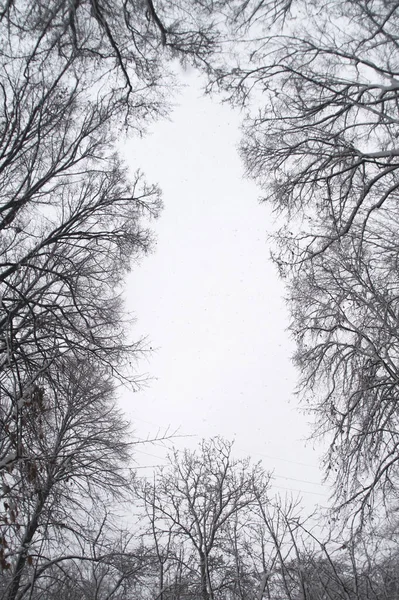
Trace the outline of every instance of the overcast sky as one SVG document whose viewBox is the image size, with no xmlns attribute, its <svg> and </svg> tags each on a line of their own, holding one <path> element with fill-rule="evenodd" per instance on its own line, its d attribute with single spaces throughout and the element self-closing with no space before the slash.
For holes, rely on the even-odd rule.
<svg viewBox="0 0 399 600">
<path fill-rule="evenodd" d="M 135 267 L 127 283 L 127 306 L 137 316 L 136 335 L 147 335 L 155 352 L 139 366 L 153 377 L 147 388 L 135 394 L 124 393 L 122 406 L 132 418 L 137 436 L 142 438 L 169 427 L 191 437 L 175 440 L 178 447 L 195 446 L 201 438 L 219 435 L 235 441 L 235 454 L 261 459 L 266 469 L 274 470 L 276 491 L 302 490 L 305 507 L 327 503 L 327 490 L 320 485 L 321 476 L 318 465 L 322 450 L 304 441 L 310 432 L 308 418 L 299 412 L 294 394 L 296 373 L 290 361 L 294 348 L 287 332 L 288 317 L 284 301 L 284 288 L 269 257 L 271 248 L 266 235 L 275 227 L 270 208 L 258 202 L 259 191 L 254 184 L 243 178 L 243 167 L 237 152 L 241 115 L 202 96 L 198 79 L 186 74 L 186 86 L 170 119 L 154 125 L 146 138 L 129 142 L 126 147 L 126 160 L 133 170 L 141 167 L 149 181 L 159 183 L 163 191 L 165 208 L 159 220 L 152 224 L 158 240 L 154 252 Z M 157 445 L 137 448 L 138 466 L 164 463 L 165 451 Z"/>
</svg>

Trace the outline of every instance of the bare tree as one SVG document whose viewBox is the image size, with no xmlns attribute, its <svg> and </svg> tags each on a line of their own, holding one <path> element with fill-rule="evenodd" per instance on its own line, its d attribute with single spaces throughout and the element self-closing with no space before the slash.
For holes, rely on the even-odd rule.
<svg viewBox="0 0 399 600">
<path fill-rule="evenodd" d="M 2 305 L 0 320 L 3 413 L 6 418 L 35 379 L 61 353 L 89 354 L 108 364 L 115 373 L 123 355 L 131 354 L 138 346 L 125 343 L 126 325 L 117 292 L 132 261 L 149 247 L 149 233 L 141 224 L 142 217 L 157 216 L 160 207 L 159 190 L 144 183 L 140 175 L 130 178 L 115 152 L 115 141 L 123 126 L 142 130 L 151 119 L 167 111 L 167 92 L 173 79 L 170 60 L 174 56 L 201 62 L 214 49 L 213 28 L 203 24 L 205 9 L 198 5 L 183 21 L 178 18 L 186 12 L 184 4 L 167 4 L 158 15 L 152 3 L 108 2 L 94 1 L 36 3 L 29 7 L 23 2 L 6 2 L 0 13 L 0 60 L 4 71 L 0 87 L 1 102 L 0 171 L 0 293 Z M 9 442 L 4 442 L 0 461 L 9 457 Z"/>
<path fill-rule="evenodd" d="M 1 521 L 2 565 L 10 581 L 4 597 L 11 600 L 24 597 L 48 569 L 72 554 L 81 555 L 96 521 L 103 511 L 102 506 L 127 496 L 131 491 L 131 476 L 128 464 L 131 445 L 128 440 L 129 427 L 114 406 L 111 378 L 95 369 L 93 364 L 73 363 L 67 369 L 65 363 L 60 365 L 57 380 L 52 379 L 49 386 L 43 375 L 40 388 L 36 383 L 14 417 L 21 421 L 22 432 L 18 460 L 8 465 L 4 475 L 2 499 L 5 510 Z"/>
<path fill-rule="evenodd" d="M 317 412 L 318 419 L 316 435 L 332 435 L 332 442 L 325 460 L 326 473 L 335 479 L 338 504 L 349 506 L 361 517 L 366 516 L 375 505 L 390 507 L 396 500 L 398 469 L 397 457 L 398 433 L 397 390 L 398 375 L 397 300 L 398 296 L 396 211 L 391 211 L 391 221 L 385 213 L 379 229 L 363 243 L 361 252 L 354 250 L 358 242 L 354 231 L 342 241 L 331 246 L 328 257 L 317 257 L 305 265 L 293 282 L 291 293 L 294 321 L 292 326 L 298 345 L 296 360 L 302 374 L 302 393 L 308 407 Z"/>
<path fill-rule="evenodd" d="M 154 484 L 144 483 L 142 494 L 148 512 L 151 516 L 152 528 L 158 537 L 166 531 L 172 534 L 175 546 L 182 548 L 186 557 L 185 568 L 191 570 L 191 584 L 198 585 L 197 595 L 206 600 L 225 597 L 223 593 L 231 588 L 231 577 L 228 572 L 237 565 L 236 559 L 227 551 L 231 538 L 231 524 L 238 519 L 242 527 L 245 520 L 250 520 L 251 510 L 256 504 L 256 494 L 266 502 L 269 479 L 259 465 L 251 466 L 248 460 L 233 459 L 231 455 L 232 444 L 217 437 L 208 441 L 202 442 L 199 452 L 184 451 L 181 455 L 176 450 L 169 459 L 170 463 L 168 467 L 158 473 Z"/>
<path fill-rule="evenodd" d="M 259 111 L 256 117 L 248 119 L 242 150 L 249 174 L 257 179 L 266 192 L 266 198 L 292 217 L 299 213 L 299 226 L 306 226 L 296 259 L 301 260 L 320 251 L 347 233 L 354 222 L 366 227 L 387 200 L 396 198 L 397 138 L 397 103 L 399 86 L 398 73 L 391 58 L 396 48 L 395 32 L 398 25 L 395 5 L 377 0 L 372 2 L 336 0 L 327 4 L 297 2 L 291 8 L 292 19 L 287 14 L 270 29 L 273 3 L 260 3 L 254 24 L 250 3 L 241 3 L 245 10 L 237 23 L 242 26 L 243 17 L 246 24 L 249 50 L 240 54 L 238 67 L 219 74 L 219 83 L 230 93 L 233 100 L 241 103 L 252 102 Z M 265 21 L 265 28 L 259 23 L 260 15 Z M 288 226 L 295 231 L 295 221 Z"/>
<path fill-rule="evenodd" d="M 299 507 L 299 502 L 286 498 L 285 501 L 278 500 L 266 506 L 260 503 L 258 530 L 261 534 L 262 544 L 268 547 L 268 561 L 258 598 L 277 598 L 295 600 L 375 600 L 383 597 L 383 589 L 378 573 L 386 560 L 387 550 L 385 543 L 384 552 L 378 551 L 374 536 L 353 539 L 345 543 L 340 535 L 336 538 L 333 533 L 335 529 L 323 519 L 315 519 L 316 514 L 306 518 Z"/>
<path fill-rule="evenodd" d="M 138 597 L 143 597 L 141 583 L 142 574 L 148 570 L 148 557 L 145 550 L 138 545 L 134 535 L 125 531 L 119 531 L 115 527 L 110 516 L 105 509 L 103 518 L 91 519 L 85 540 L 81 540 L 81 549 L 70 547 L 68 553 L 61 558 L 59 557 L 48 564 L 40 575 L 36 569 L 36 582 L 35 587 L 29 590 L 29 597 L 33 600 L 47 600 L 56 597 L 62 600 L 112 600 L 132 600 Z"/>
<path fill-rule="evenodd" d="M 149 249 L 151 237 L 143 221 L 158 215 L 161 206 L 159 188 L 147 185 L 139 173 L 131 177 L 117 155 L 116 142 L 125 131 L 143 131 L 151 120 L 168 112 L 168 97 L 175 80 L 173 60 L 178 59 L 204 65 L 216 47 L 217 27 L 205 22 L 211 8 L 198 2 L 188 12 L 186 2 L 162 3 L 109 0 L 3 1 L 0 7 L 0 451 L 0 476 L 2 487 L 0 562 L 6 582 L 5 597 L 14 600 L 33 593 L 37 582 L 64 560 L 72 543 L 82 548 L 87 517 L 104 495 L 116 498 L 129 483 L 123 468 L 128 459 L 127 426 L 113 405 L 115 388 L 121 382 L 139 385 L 132 365 L 143 344 L 130 341 L 129 324 L 121 298 L 122 282 L 133 261 Z"/>
<path fill-rule="evenodd" d="M 397 51 L 398 12 L 395 2 L 357 0 L 307 3 L 299 1 L 292 4 L 242 2 L 241 10 L 230 13 L 232 26 L 245 34 L 235 68 L 220 70 L 216 81 L 233 101 L 249 109 L 242 150 L 248 174 L 256 179 L 284 222 L 275 239 L 274 257 L 282 275 L 287 279 L 293 332 L 298 344 L 296 359 L 301 373 L 300 392 L 305 405 L 316 416 L 316 432 L 330 435 L 331 446 L 326 461 L 327 474 L 335 474 L 338 505 L 350 505 L 359 516 L 377 504 L 396 502 L 398 430 L 397 394 L 398 378 L 397 324 L 398 270 L 398 130 L 399 74 L 395 58 Z"/>
</svg>

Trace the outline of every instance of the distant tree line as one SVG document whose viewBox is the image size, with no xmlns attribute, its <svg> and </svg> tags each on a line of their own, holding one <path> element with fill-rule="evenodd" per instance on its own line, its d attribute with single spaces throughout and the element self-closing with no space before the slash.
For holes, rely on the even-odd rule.
<svg viewBox="0 0 399 600">
<path fill-rule="evenodd" d="M 26 574 L 35 579 L 34 585 L 28 580 L 19 590 L 17 597 L 48 600 L 136 599 L 183 600 L 351 600 L 395 600 L 399 592 L 399 557 L 395 531 L 386 527 L 379 536 L 352 540 L 345 544 L 329 535 L 321 542 L 315 532 L 326 531 L 327 525 L 304 519 L 298 502 L 269 497 L 271 477 L 257 464 L 253 464 L 247 459 L 233 459 L 232 444 L 219 438 L 201 442 L 198 451 L 176 451 L 169 456 L 168 464 L 155 474 L 153 481 L 136 481 L 135 510 L 141 516 L 132 533 L 110 527 L 106 513 L 95 529 L 95 519 L 88 523 L 81 555 L 65 552 L 64 558 L 47 562 L 45 574 L 30 564 Z M 4 573 L 0 581 L 5 592 L 9 583 L 8 574 Z"/>
<path fill-rule="evenodd" d="M 399 555 L 395 530 L 387 524 L 375 535 L 371 532 L 343 543 L 342 533 L 325 520 L 305 517 L 298 500 L 277 498 L 272 492 L 270 475 L 263 470 L 260 464 L 251 464 L 250 459 L 235 459 L 232 454 L 233 445 L 219 437 L 200 443 L 198 451 L 175 451 L 169 458 L 167 466 L 159 470 L 152 482 L 144 481 L 136 492 L 146 515 L 142 526 L 144 546 L 152 550 L 152 563 L 141 590 L 141 597 L 164 600 L 330 600 L 394 600 L 399 594 Z"/>
</svg>

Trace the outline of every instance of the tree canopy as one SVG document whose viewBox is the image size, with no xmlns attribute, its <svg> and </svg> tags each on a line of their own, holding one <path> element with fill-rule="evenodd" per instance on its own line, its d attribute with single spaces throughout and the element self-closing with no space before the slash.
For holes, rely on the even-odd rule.
<svg viewBox="0 0 399 600">
<path fill-rule="evenodd" d="M 134 367 L 143 343 L 131 340 L 130 321 L 124 309 L 121 294 L 124 277 L 134 261 L 148 251 L 152 242 L 147 220 L 158 215 L 161 207 L 160 190 L 146 183 L 141 173 L 129 172 L 118 155 L 116 142 L 124 132 L 142 132 L 153 119 L 167 114 L 174 81 L 173 61 L 179 59 L 197 65 L 204 63 L 216 48 L 216 28 L 205 21 L 210 9 L 198 2 L 188 14 L 185 2 L 165 3 L 155 9 L 151 0 L 144 2 L 73 1 L 4 1 L 0 9 L 0 292 L 0 468 L 2 511 L 0 525 L 0 557 L 5 576 L 3 596 L 9 600 L 27 596 L 65 560 L 68 546 L 83 560 L 87 538 L 88 527 L 101 530 L 101 522 L 90 525 L 92 509 L 101 516 L 111 498 L 131 493 L 128 427 L 115 405 L 115 387 L 124 382 L 136 389 L 140 381 Z"/>
<path fill-rule="evenodd" d="M 45 599 L 64 594 L 71 598 L 133 598 L 149 592 L 156 598 L 255 598 L 326 599 L 394 598 L 397 594 L 395 526 L 372 557 L 360 535 L 368 526 L 366 517 L 396 507 L 398 480 L 398 228 L 398 135 L 399 66 L 396 61 L 399 25 L 397 4 L 390 0 L 270 0 L 172 1 L 134 0 L 4 0 L 0 6 L 0 502 L 0 590 L 6 600 Z M 145 344 L 133 340 L 121 293 L 131 264 L 152 248 L 148 220 L 158 216 L 162 207 L 160 189 L 123 165 L 116 142 L 126 133 L 143 133 L 150 122 L 168 114 L 176 80 L 176 60 L 200 69 L 208 75 L 208 91 L 216 90 L 247 112 L 241 151 L 248 172 L 283 219 L 274 239 L 274 259 L 287 284 L 302 401 L 315 417 L 315 434 L 328 435 L 330 444 L 325 460 L 326 475 L 335 483 L 335 506 L 353 519 L 349 545 L 338 547 L 335 539 L 320 543 L 292 506 L 271 505 L 266 492 L 270 481 L 260 467 L 231 457 L 231 444 L 219 439 L 203 443 L 199 453 L 173 454 L 168 471 L 140 487 L 131 480 L 129 427 L 115 405 L 118 384 L 140 385 L 134 363 Z M 144 502 L 148 526 L 139 543 L 109 515 L 112 502 L 132 501 L 134 494 Z"/>
<path fill-rule="evenodd" d="M 335 476 L 337 506 L 346 506 L 361 519 L 375 506 L 395 504 L 398 469 L 397 353 L 398 283 L 397 257 L 398 127 L 399 72 L 395 57 L 397 53 L 398 14 L 396 3 L 377 0 L 348 2 L 340 0 L 307 3 L 301 2 L 260 4 L 242 3 L 242 10 L 231 18 L 236 31 L 244 32 L 234 68 L 227 65 L 218 72 L 210 87 L 220 87 L 230 100 L 248 110 L 241 150 L 249 175 L 260 184 L 264 200 L 272 203 L 283 222 L 274 239 L 274 260 L 286 282 L 292 319 L 291 330 L 297 342 L 296 360 L 301 377 L 300 392 L 305 406 L 315 416 L 315 434 L 329 435 L 330 449 L 325 461 L 326 474 Z"/>
</svg>

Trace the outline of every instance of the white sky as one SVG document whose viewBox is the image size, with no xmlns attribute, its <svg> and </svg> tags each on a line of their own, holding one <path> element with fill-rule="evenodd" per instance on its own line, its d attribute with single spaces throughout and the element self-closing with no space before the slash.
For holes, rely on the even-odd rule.
<svg viewBox="0 0 399 600">
<path fill-rule="evenodd" d="M 146 437 L 169 427 L 193 438 L 176 439 L 177 447 L 195 446 L 201 438 L 219 435 L 235 441 L 235 455 L 250 455 L 254 461 L 262 460 L 264 467 L 275 472 L 276 491 L 302 490 L 305 506 L 326 505 L 328 497 L 326 488 L 321 487 L 318 466 L 321 450 L 303 440 L 310 434 L 306 417 L 299 413 L 293 392 L 297 375 L 289 360 L 294 348 L 287 332 L 288 318 L 283 298 L 284 288 L 269 257 L 270 249 L 267 236 L 275 224 L 269 208 L 257 201 L 259 193 L 254 184 L 243 178 L 243 167 L 237 152 L 241 115 L 202 96 L 198 80 L 192 75 L 186 75 L 187 87 L 179 98 L 179 103 L 170 120 L 155 124 L 146 138 L 129 142 L 126 147 L 126 160 L 133 170 L 143 169 L 149 182 L 158 182 L 163 190 L 165 208 L 160 218 L 152 224 L 157 237 L 157 245 L 153 254 L 143 259 L 140 267 L 135 267 L 127 283 L 127 308 L 137 316 L 136 335 L 147 335 L 155 352 L 139 366 L 154 378 L 146 389 L 135 394 L 125 393 L 122 406 L 132 419 L 137 437 Z M 165 449 L 157 446 L 138 446 L 136 457 L 139 465 L 164 464 Z"/>
</svg>

